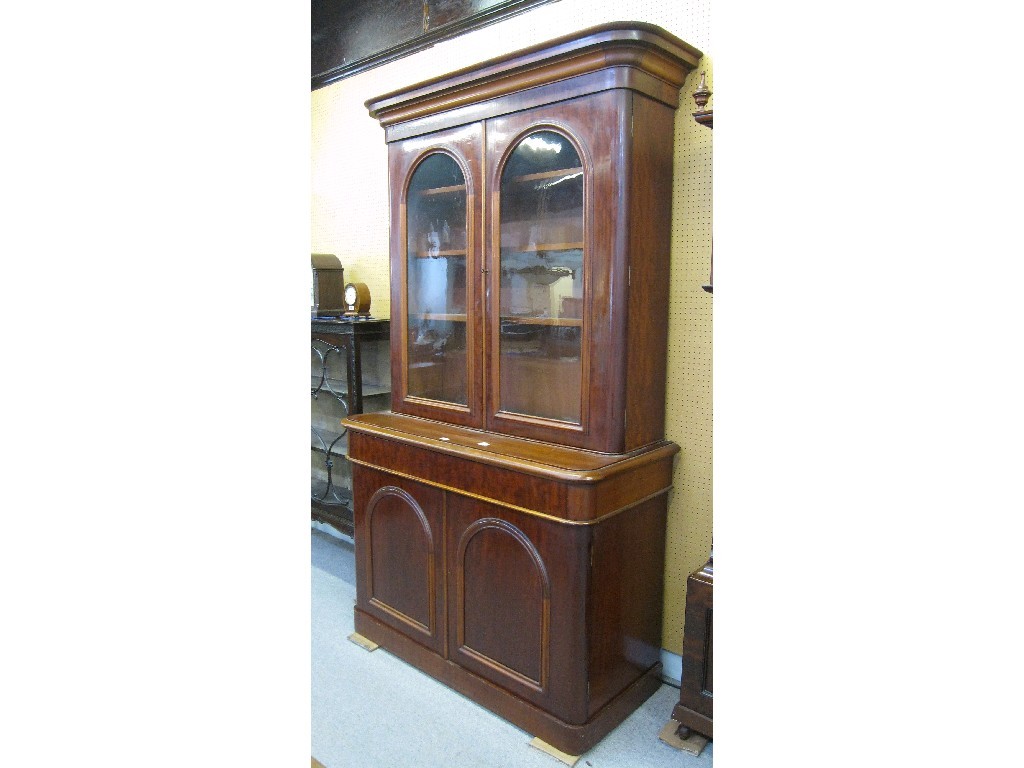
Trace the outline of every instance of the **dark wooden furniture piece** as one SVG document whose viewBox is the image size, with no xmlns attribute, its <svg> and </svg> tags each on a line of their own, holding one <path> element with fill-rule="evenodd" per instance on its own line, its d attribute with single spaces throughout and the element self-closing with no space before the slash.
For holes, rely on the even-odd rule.
<svg viewBox="0 0 1024 768">
<path fill-rule="evenodd" d="M 354 533 L 351 485 L 351 471 L 347 458 L 348 446 L 347 431 L 340 422 L 347 414 L 384 410 L 390 406 L 389 320 L 330 317 L 313 317 L 311 325 L 311 518 L 331 525 L 350 536 Z"/>
<path fill-rule="evenodd" d="M 344 305 L 344 269 L 336 255 L 330 254 L 311 254 L 311 317 L 315 318 L 322 315 L 327 316 L 340 314 Z"/>
<path fill-rule="evenodd" d="M 564 752 L 580 755 L 659 688 L 665 517 L 676 445 L 663 439 L 674 113 L 683 79 L 701 54 L 652 24 L 607 24 L 369 101 L 366 106 L 385 128 L 391 172 L 392 412 L 348 417 L 354 478 L 357 585 L 355 630 Z"/>
<path fill-rule="evenodd" d="M 682 677 L 679 702 L 674 708 L 671 718 L 681 724 L 681 728 L 691 729 L 709 738 L 713 738 L 713 639 L 712 635 L 713 617 L 713 556 L 702 569 L 690 575 L 687 584 L 683 648 Z"/>
</svg>

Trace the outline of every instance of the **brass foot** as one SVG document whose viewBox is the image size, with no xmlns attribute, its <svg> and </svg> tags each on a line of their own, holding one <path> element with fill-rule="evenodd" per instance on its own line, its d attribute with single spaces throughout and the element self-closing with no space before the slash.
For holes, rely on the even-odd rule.
<svg viewBox="0 0 1024 768">
<path fill-rule="evenodd" d="M 574 766 L 580 758 L 580 755 L 571 755 L 561 751 L 547 743 L 538 737 L 534 737 L 530 742 L 530 746 L 538 749 L 554 757 L 569 766 Z"/>
<path fill-rule="evenodd" d="M 378 644 L 354 631 L 353 633 L 348 636 L 348 639 L 366 650 L 371 652 L 380 647 Z"/>
</svg>

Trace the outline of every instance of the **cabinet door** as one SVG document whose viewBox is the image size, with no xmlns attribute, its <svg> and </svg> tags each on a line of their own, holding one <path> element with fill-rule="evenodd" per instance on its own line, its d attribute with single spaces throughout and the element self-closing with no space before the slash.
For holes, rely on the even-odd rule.
<svg viewBox="0 0 1024 768">
<path fill-rule="evenodd" d="M 627 171 L 616 161 L 629 117 L 621 96 L 600 94 L 487 121 L 487 149 L 490 227 L 485 258 L 489 266 L 487 344 L 487 427 L 493 431 L 599 450 L 610 450 L 608 435 L 617 429 L 612 414 L 621 413 L 622 325 L 620 320 L 625 294 L 613 257 L 624 249 L 619 202 L 624 196 L 618 182 Z"/>
<path fill-rule="evenodd" d="M 399 383 L 392 406 L 396 411 L 469 426 L 482 426 L 481 362 L 479 352 L 482 307 L 480 303 L 480 197 L 477 188 L 481 178 L 482 125 L 477 124 L 391 144 L 392 231 L 392 307 L 398 309 L 399 327 L 393 329 L 393 380 Z"/>
<path fill-rule="evenodd" d="M 561 525 L 451 493 L 446 501 L 449 518 L 447 545 L 449 561 L 449 658 L 459 665 L 566 720 L 582 724 L 587 719 L 586 693 L 585 612 L 584 600 L 588 551 L 586 527 Z"/>
<path fill-rule="evenodd" d="M 440 654 L 444 653 L 444 588 L 443 543 L 441 538 L 443 493 L 435 488 L 357 465 L 354 469 L 356 566 L 359 571 L 357 581 L 357 606 L 382 622 Z"/>
</svg>

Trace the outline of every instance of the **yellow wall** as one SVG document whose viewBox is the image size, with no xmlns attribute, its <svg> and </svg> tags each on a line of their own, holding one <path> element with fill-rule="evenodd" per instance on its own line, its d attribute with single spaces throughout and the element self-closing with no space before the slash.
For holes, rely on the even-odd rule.
<svg viewBox="0 0 1024 768">
<path fill-rule="evenodd" d="M 710 0 L 695 0 L 667 3 L 662 0 L 559 0 L 489 27 L 475 31 L 400 60 L 348 78 L 312 93 L 312 252 L 337 254 L 344 266 L 346 280 L 364 281 L 371 290 L 373 315 L 389 317 L 388 208 L 387 152 L 382 127 L 365 112 L 366 99 L 500 55 L 593 25 L 616 20 L 634 20 L 655 23 L 701 50 L 706 55 L 681 88 L 681 106 L 676 115 L 675 168 L 673 203 L 666 437 L 681 446 L 669 503 L 663 644 L 668 651 L 681 654 L 686 576 L 705 563 L 711 546 L 712 515 L 711 296 L 700 288 L 709 276 L 711 246 L 711 130 L 692 121 L 692 94 L 704 69 L 712 91 Z"/>
</svg>

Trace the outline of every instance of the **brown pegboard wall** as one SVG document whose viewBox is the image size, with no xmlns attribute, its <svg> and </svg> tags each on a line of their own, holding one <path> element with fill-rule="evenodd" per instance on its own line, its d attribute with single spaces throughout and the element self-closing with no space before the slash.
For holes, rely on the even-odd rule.
<svg viewBox="0 0 1024 768">
<path fill-rule="evenodd" d="M 712 202 L 712 130 L 693 121 L 692 112 L 697 110 L 691 95 L 700 82 L 700 71 L 704 71 L 713 91 L 713 80 L 710 57 L 705 55 L 696 70 L 689 75 L 681 90 L 681 104 L 676 116 L 676 132 L 670 279 L 672 286 L 669 311 L 669 334 L 666 437 L 680 444 L 681 450 L 674 474 L 674 488 L 670 499 L 667 540 L 664 647 L 681 654 L 686 578 L 706 562 L 711 546 L 713 514 L 712 471 L 712 296 L 701 287 L 708 282 L 711 262 Z"/>
</svg>

